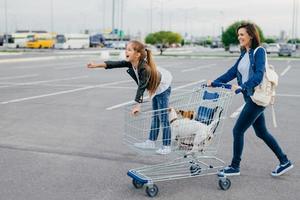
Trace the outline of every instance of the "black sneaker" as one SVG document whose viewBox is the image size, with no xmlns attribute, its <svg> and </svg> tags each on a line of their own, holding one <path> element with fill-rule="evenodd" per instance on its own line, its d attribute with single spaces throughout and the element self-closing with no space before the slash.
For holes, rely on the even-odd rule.
<svg viewBox="0 0 300 200">
<path fill-rule="evenodd" d="M 291 169 L 293 168 L 293 163 L 292 165 L 291 161 L 286 162 L 288 163 L 278 165 L 274 171 L 272 171 L 271 175 L 275 177 L 279 176 L 287 172 Z"/>
<path fill-rule="evenodd" d="M 223 176 L 221 177 L 226 176 L 233 176 L 240 175 L 240 169 L 238 168 L 234 168 L 231 166 L 227 166 L 229 167 L 226 167 L 218 172 L 218 176 Z"/>
</svg>

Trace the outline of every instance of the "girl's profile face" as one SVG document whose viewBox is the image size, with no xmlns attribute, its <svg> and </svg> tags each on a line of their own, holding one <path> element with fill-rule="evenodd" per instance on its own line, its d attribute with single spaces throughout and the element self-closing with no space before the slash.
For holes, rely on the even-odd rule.
<svg viewBox="0 0 300 200">
<path fill-rule="evenodd" d="M 139 60 L 140 54 L 139 52 L 138 54 L 138 52 L 134 50 L 133 45 L 132 43 L 128 43 L 126 47 L 125 53 L 127 61 L 130 62 L 135 62 Z"/>
<path fill-rule="evenodd" d="M 241 47 L 243 47 L 247 49 L 248 48 L 250 48 L 251 44 L 251 38 L 249 34 L 247 33 L 246 28 L 240 28 L 238 31 L 238 39 Z"/>
</svg>

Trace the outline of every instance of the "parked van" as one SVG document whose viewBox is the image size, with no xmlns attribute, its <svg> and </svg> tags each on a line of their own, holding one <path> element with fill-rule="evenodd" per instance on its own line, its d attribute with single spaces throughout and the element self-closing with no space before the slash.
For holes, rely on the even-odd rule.
<svg viewBox="0 0 300 200">
<path fill-rule="evenodd" d="M 90 44 L 89 35 L 87 34 L 58 34 L 56 37 L 56 41 L 55 48 L 60 49 L 80 49 L 88 48 Z"/>
</svg>

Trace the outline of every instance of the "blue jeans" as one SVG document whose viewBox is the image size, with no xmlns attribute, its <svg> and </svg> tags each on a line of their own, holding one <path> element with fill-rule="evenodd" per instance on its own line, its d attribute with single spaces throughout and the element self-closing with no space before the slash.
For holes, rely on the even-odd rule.
<svg viewBox="0 0 300 200">
<path fill-rule="evenodd" d="M 160 124 L 161 122 L 163 133 L 163 145 L 165 146 L 169 146 L 171 142 L 171 131 L 170 126 L 168 109 L 169 103 L 169 99 L 171 92 L 171 87 L 169 87 L 169 88 L 160 94 L 154 96 L 152 100 L 152 108 L 154 112 L 153 112 L 151 124 L 151 129 L 149 137 L 149 139 L 153 141 L 157 140 L 160 129 Z"/>
<path fill-rule="evenodd" d="M 239 168 L 244 144 L 244 134 L 247 129 L 252 125 L 256 134 L 256 136 L 263 140 L 268 146 L 272 150 L 279 160 L 281 164 L 288 162 L 287 156 L 283 152 L 276 140 L 268 131 L 266 127 L 265 121 L 264 112 L 265 107 L 259 106 L 254 103 L 249 96 L 244 96 L 245 101 L 246 103 L 237 120 L 235 125 L 233 129 L 233 135 L 234 139 L 233 146 L 233 157 L 232 161 L 231 166 L 235 168 Z"/>
</svg>

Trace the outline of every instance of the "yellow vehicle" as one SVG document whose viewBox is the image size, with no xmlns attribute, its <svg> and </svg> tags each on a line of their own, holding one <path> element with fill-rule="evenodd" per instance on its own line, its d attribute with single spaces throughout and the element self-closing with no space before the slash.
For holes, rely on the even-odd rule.
<svg viewBox="0 0 300 200">
<path fill-rule="evenodd" d="M 28 39 L 27 42 L 26 47 L 29 48 L 53 48 L 54 46 L 55 41 L 52 35 L 48 33 L 35 33 L 37 34 L 28 35 L 27 38 Z"/>
</svg>

